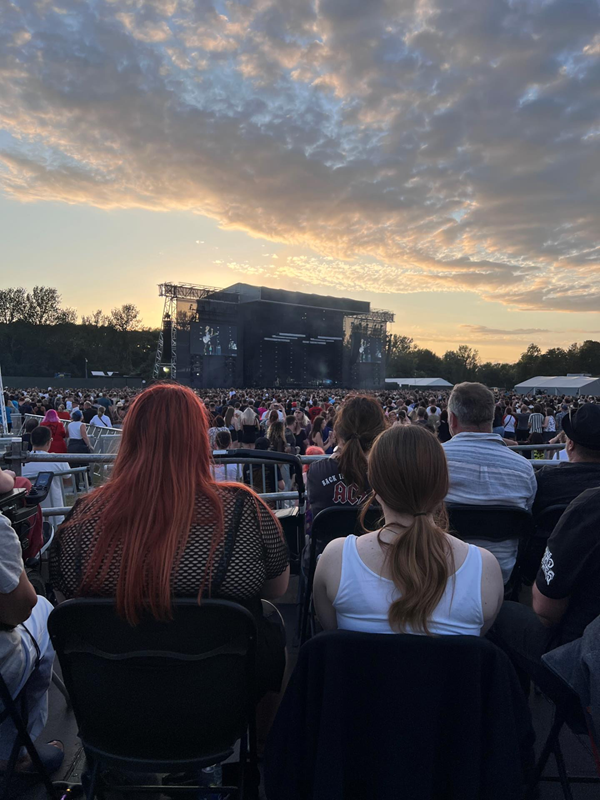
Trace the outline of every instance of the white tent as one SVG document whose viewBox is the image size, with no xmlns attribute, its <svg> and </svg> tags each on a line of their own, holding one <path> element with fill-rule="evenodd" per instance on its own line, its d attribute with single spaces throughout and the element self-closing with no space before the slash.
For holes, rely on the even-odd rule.
<svg viewBox="0 0 600 800">
<path fill-rule="evenodd" d="M 447 381 L 441 378 L 421 378 L 402 377 L 398 378 L 386 378 L 385 380 L 386 384 L 397 384 L 399 388 L 432 389 L 451 389 L 453 385 Z"/>
<path fill-rule="evenodd" d="M 536 376 L 516 385 L 513 389 L 519 394 L 532 394 L 539 393 L 553 395 L 587 395 L 600 396 L 600 378 L 581 375 L 569 375 L 565 376 Z"/>
</svg>

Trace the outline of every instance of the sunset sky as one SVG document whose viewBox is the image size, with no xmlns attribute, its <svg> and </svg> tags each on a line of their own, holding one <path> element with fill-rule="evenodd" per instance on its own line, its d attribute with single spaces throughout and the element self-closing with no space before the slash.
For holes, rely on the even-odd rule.
<svg viewBox="0 0 600 800">
<path fill-rule="evenodd" d="M 58 287 L 65 303 L 81 313 L 136 302 L 147 325 L 158 325 L 162 308 L 156 284 L 167 281 L 223 286 L 239 281 L 363 299 L 397 313 L 394 329 L 441 353 L 464 342 L 478 348 L 484 359 L 514 360 L 532 340 L 544 348 L 600 337 L 600 5 L 594 0 L 254 0 L 241 2 L 202 0 L 8 0 L 0 4 L 0 287 L 41 284 Z"/>
</svg>

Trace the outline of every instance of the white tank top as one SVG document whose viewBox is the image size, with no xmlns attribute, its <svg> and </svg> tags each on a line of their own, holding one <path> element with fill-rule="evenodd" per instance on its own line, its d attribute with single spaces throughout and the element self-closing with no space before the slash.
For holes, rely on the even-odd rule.
<svg viewBox="0 0 600 800">
<path fill-rule="evenodd" d="M 82 439 L 81 430 L 81 426 L 82 422 L 77 422 L 73 421 L 68 424 L 68 435 L 70 439 Z"/>
<path fill-rule="evenodd" d="M 338 629 L 376 633 L 395 633 L 388 623 L 388 611 L 391 603 L 401 595 L 391 580 L 382 577 L 367 566 L 360 557 L 357 548 L 357 536 L 349 535 L 344 542 L 340 585 L 333 605 L 336 611 Z M 462 565 L 449 579 L 444 593 L 429 622 L 429 633 L 444 635 L 472 635 L 479 636 L 484 622 L 481 595 L 482 560 L 480 551 L 476 546 L 469 544 L 469 551 Z M 408 628 L 406 633 L 415 633 Z"/>
</svg>

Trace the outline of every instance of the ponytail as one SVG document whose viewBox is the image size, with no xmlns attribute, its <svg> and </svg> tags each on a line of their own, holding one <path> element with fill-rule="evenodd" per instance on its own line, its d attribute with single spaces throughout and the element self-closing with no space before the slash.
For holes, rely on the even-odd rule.
<svg viewBox="0 0 600 800">
<path fill-rule="evenodd" d="M 387 548 L 386 561 L 393 581 L 401 596 L 391 604 L 388 613 L 389 622 L 392 629 L 402 631 L 408 628 L 416 632 L 429 634 L 428 624 L 445 591 L 447 583 L 451 573 L 448 562 L 452 559 L 452 552 L 443 533 L 429 516 L 420 515 L 414 517 L 412 524 L 407 529 L 397 534 L 393 544 L 383 543 L 378 533 L 378 540 L 381 546 Z"/>
<path fill-rule="evenodd" d="M 385 563 L 399 596 L 389 607 L 388 617 L 391 628 L 400 632 L 408 630 L 428 634 L 431 617 L 443 596 L 449 579 L 454 573 L 453 553 L 447 537 L 448 519 L 443 503 L 448 490 L 448 474 L 446 458 L 438 439 L 419 426 L 393 426 L 379 436 L 372 447 L 369 457 L 368 478 L 374 492 L 360 515 L 363 526 L 367 511 L 377 496 L 391 511 L 412 516 L 412 522 L 408 527 L 395 530 L 392 524 L 386 527 L 396 533 L 393 543 L 384 542 L 378 533 L 378 543 L 385 553 Z"/>
</svg>

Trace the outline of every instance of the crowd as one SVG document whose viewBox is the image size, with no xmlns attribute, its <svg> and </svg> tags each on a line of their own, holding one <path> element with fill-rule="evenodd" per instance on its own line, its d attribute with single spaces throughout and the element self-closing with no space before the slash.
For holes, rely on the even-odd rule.
<svg viewBox="0 0 600 800">
<path fill-rule="evenodd" d="M 424 634 L 488 636 L 509 654 L 525 685 L 529 679 L 549 685 L 541 660 L 543 653 L 579 638 L 600 612 L 600 550 L 597 533 L 600 516 L 600 407 L 593 398 L 522 398 L 512 394 L 496 395 L 479 383 L 462 383 L 448 393 L 260 391 L 205 391 L 202 397 L 184 386 L 157 383 L 140 393 L 120 390 L 116 393 L 48 392 L 43 394 L 7 392 L 7 403 L 23 413 L 43 412 L 44 420 L 28 432 L 32 447 L 60 453 L 64 443 L 59 429 L 67 424 L 69 453 L 73 441 L 85 440 L 85 422 L 119 416 L 123 426 L 119 451 L 108 481 L 80 498 L 56 534 L 50 553 L 50 577 L 57 601 L 81 595 L 114 597 L 118 614 L 135 625 L 144 613 L 168 619 L 173 597 L 220 597 L 242 603 L 254 614 L 259 630 L 256 672 L 261 695 L 263 736 L 272 719 L 285 668 L 285 638 L 280 627 L 263 616 L 261 598 L 278 598 L 287 591 L 290 573 L 288 554 L 278 516 L 248 485 L 248 469 L 237 483 L 225 470 L 216 474 L 212 452 L 241 448 L 330 456 L 311 463 L 305 476 L 312 519 L 325 508 L 343 506 L 379 509 L 382 525 L 361 535 L 334 539 L 319 558 L 314 584 L 314 605 L 322 628 L 379 633 L 407 632 Z M 0 515 L 0 669 L 13 694 L 29 686 L 30 728 L 34 738 L 43 728 L 53 653 L 44 624 L 53 606 L 34 592 L 23 568 L 20 544 L 8 521 Z M 558 503 L 565 509 L 537 563 L 531 605 L 503 600 L 519 553 L 519 540 L 486 541 L 485 530 L 468 542 L 450 533 L 446 508 L 455 504 L 515 507 L 539 515 Z M 539 443 L 564 438 L 566 460 L 534 470 L 532 461 L 508 446 L 517 442 Z M 0 726 L 0 759 L 7 759 L 14 735 L 9 719 Z M 0 490 L 10 489 L 12 474 L 4 470 Z M 43 755 L 55 767 L 59 746 Z"/>
</svg>

